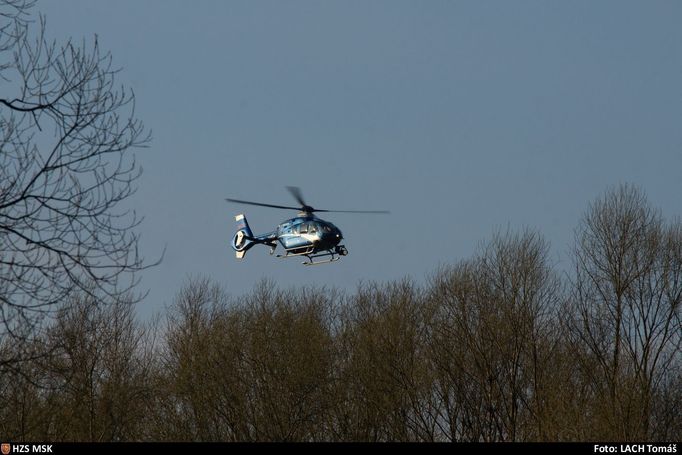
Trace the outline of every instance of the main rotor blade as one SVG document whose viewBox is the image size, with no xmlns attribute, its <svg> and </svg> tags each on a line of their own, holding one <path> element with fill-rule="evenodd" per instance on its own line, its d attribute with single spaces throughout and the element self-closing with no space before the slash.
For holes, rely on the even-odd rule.
<svg viewBox="0 0 682 455">
<path fill-rule="evenodd" d="M 255 202 L 226 198 L 225 201 L 241 204 L 259 206 L 274 208 L 299 210 L 300 208 L 299 207 L 285 206 L 269 204 Z"/>
<path fill-rule="evenodd" d="M 374 210 L 370 211 L 360 210 L 319 210 L 316 209 L 313 211 L 318 212 L 339 213 L 354 213 L 375 214 L 390 214 L 390 211 L 382 210 Z"/>
<path fill-rule="evenodd" d="M 299 187 L 291 186 L 287 186 L 286 188 L 292 195 L 301 205 L 301 207 L 306 207 L 307 205 L 304 200 L 301 191 Z"/>
</svg>

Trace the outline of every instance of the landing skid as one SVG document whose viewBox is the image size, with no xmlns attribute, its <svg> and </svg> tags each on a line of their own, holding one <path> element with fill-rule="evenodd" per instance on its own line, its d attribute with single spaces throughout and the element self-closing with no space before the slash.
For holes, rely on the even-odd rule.
<svg viewBox="0 0 682 455">
<path fill-rule="evenodd" d="M 312 254 L 316 251 L 311 247 L 298 250 L 289 250 L 283 255 L 277 255 L 278 258 L 285 258 L 291 256 L 304 256 L 309 260 L 301 263 L 307 266 L 316 265 L 334 262 L 339 260 L 340 256 L 344 256 L 348 254 L 348 252 L 345 246 L 340 245 L 332 249 L 331 249 L 319 254 Z M 323 257 L 330 257 L 326 260 L 315 261 L 316 258 L 320 258 Z"/>
<path fill-rule="evenodd" d="M 331 252 L 315 255 L 306 255 L 310 262 L 302 262 L 303 265 L 307 266 L 324 264 L 333 262 L 337 261 L 341 258 L 337 256 L 336 257 L 335 253 L 330 251 Z M 330 259 L 319 261 L 314 261 L 315 258 L 321 257 L 325 257 L 327 256 L 331 256 Z"/>
<path fill-rule="evenodd" d="M 338 245 L 332 250 L 328 250 L 324 253 L 315 255 L 306 255 L 310 261 L 301 263 L 307 266 L 316 265 L 334 262 L 339 260 L 341 256 L 347 256 L 348 252 L 344 245 Z M 314 261 L 315 258 L 321 257 L 325 257 L 329 256 L 331 257 L 327 260 L 319 261 Z"/>
</svg>

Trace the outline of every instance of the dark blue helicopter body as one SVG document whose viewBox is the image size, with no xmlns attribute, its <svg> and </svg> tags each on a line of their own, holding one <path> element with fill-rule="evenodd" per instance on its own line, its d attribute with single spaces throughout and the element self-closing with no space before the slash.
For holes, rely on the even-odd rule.
<svg viewBox="0 0 682 455">
<path fill-rule="evenodd" d="M 235 250 L 237 259 L 242 259 L 246 253 L 253 245 L 260 244 L 271 246 L 270 254 L 273 254 L 277 246 L 277 241 L 284 249 L 286 253 L 277 257 L 305 256 L 310 260 L 304 265 L 309 265 L 335 261 L 341 256 L 345 256 L 348 252 L 344 245 L 340 245 L 343 236 L 340 230 L 332 223 L 314 216 L 313 212 L 334 212 L 329 210 L 318 210 L 305 204 L 299 189 L 295 187 L 287 187 L 301 205 L 301 207 L 293 207 L 259 203 L 233 199 L 226 200 L 236 203 L 286 209 L 297 209 L 301 212 L 295 217 L 280 223 L 275 231 L 257 236 L 253 234 L 244 215 L 240 214 L 235 217 L 237 224 L 237 231 L 233 238 L 231 246 Z M 340 211 L 351 213 L 389 213 L 385 211 Z M 328 256 L 327 260 L 315 262 L 313 258 Z"/>
<path fill-rule="evenodd" d="M 282 246 L 287 250 L 305 248 L 311 245 L 315 245 L 318 250 L 329 250 L 337 246 L 343 237 L 341 231 L 331 223 L 311 215 L 293 218 L 282 223 L 278 227 L 276 232 L 278 240 Z"/>
<path fill-rule="evenodd" d="M 275 251 L 278 241 L 286 253 L 277 257 L 298 256 L 306 256 L 311 261 L 304 263 L 308 265 L 338 260 L 338 256 L 343 256 L 347 254 L 345 246 L 339 244 L 343 238 L 341 231 L 334 225 L 311 214 L 303 214 L 283 222 L 278 226 L 276 231 L 256 236 L 252 232 L 244 215 L 240 214 L 235 217 L 237 224 L 237 231 L 232 241 L 232 247 L 236 252 L 236 257 L 241 259 L 250 248 L 257 244 L 263 244 L 271 247 L 271 255 Z M 330 256 L 330 260 L 315 262 L 312 259 L 323 256 Z"/>
</svg>

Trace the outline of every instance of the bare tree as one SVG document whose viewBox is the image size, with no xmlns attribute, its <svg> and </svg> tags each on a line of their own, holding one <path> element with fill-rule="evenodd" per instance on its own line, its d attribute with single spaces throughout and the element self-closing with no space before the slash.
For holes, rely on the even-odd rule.
<svg viewBox="0 0 682 455">
<path fill-rule="evenodd" d="M 0 350 L 22 349 L 23 344 L 45 344 L 37 349 L 44 355 L 23 359 L 10 370 L 0 375 L 0 400 L 5 404 L 0 411 L 0 432 L 14 440 L 46 440 L 115 441 L 140 439 L 146 435 L 148 409 L 153 401 L 152 386 L 152 331 L 135 320 L 131 303 L 121 299 L 113 304 L 101 305 L 90 295 L 81 292 L 72 294 L 61 306 L 42 334 L 29 342 L 2 346 Z"/>
<path fill-rule="evenodd" d="M 570 325 L 577 344 L 585 349 L 586 355 L 578 357 L 585 374 L 590 377 L 596 402 L 595 413 L 599 416 L 596 426 L 599 437 L 641 440 L 651 436 L 652 401 L 673 368 L 679 368 L 681 358 L 682 330 L 682 231 L 679 223 L 666 224 L 659 211 L 651 207 L 642 191 L 631 185 L 622 185 L 611 190 L 591 205 L 576 233 L 574 303 L 574 313 Z"/>
<path fill-rule="evenodd" d="M 100 296 L 114 300 L 131 289 L 136 283 L 134 273 L 145 266 L 138 252 L 137 215 L 122 204 L 132 195 L 141 170 L 134 160 L 132 149 L 148 144 L 149 136 L 134 114 L 134 93 L 116 85 L 117 69 L 113 66 L 111 55 L 100 51 L 96 37 L 92 44 L 69 42 L 59 45 L 45 36 L 45 17 L 30 22 L 28 15 L 32 2 L 19 0 L 0 0 L 0 77 L 4 81 L 0 93 L 0 322 L 5 332 L 15 337 L 77 288 L 88 293 L 95 289 Z"/>
<path fill-rule="evenodd" d="M 334 394 L 336 398 L 332 411 L 331 440 L 364 441 L 432 441 L 436 439 L 436 425 L 431 394 L 431 377 L 425 353 L 426 339 L 428 335 L 427 311 L 422 311 L 419 290 L 409 279 L 387 284 L 366 283 L 347 299 L 346 306 L 341 316 L 341 329 L 335 339 L 336 355 Z"/>
<path fill-rule="evenodd" d="M 168 314 L 163 348 L 160 352 L 161 364 L 159 385 L 162 391 L 161 399 L 154 409 L 155 423 L 152 429 L 153 438 L 167 440 L 245 440 L 247 432 L 241 430 L 247 424 L 242 405 L 245 395 L 243 387 L 235 373 L 239 371 L 236 365 L 243 348 L 243 324 L 232 324 L 230 315 L 221 316 L 221 309 L 227 306 L 229 300 L 225 292 L 218 286 L 205 279 L 192 279 L 180 290 Z"/>
<path fill-rule="evenodd" d="M 552 338 L 556 311 L 559 307 L 561 292 L 560 282 L 548 262 L 548 244 L 536 232 L 526 231 L 520 234 L 496 235 L 474 259 L 440 271 L 432 280 L 429 299 L 435 308 L 430 354 L 437 378 L 435 391 L 441 398 L 442 404 L 439 425 L 443 437 L 450 440 L 483 441 L 511 441 L 549 439 L 547 427 L 550 399 L 548 366 L 556 350 Z"/>
<path fill-rule="evenodd" d="M 325 417 L 330 399 L 329 385 L 332 357 L 332 341 L 329 331 L 329 310 L 334 307 L 334 293 L 305 288 L 294 291 L 279 290 L 270 282 L 261 282 L 253 293 L 241 299 L 230 299 L 221 288 L 204 279 L 194 279 L 181 290 L 169 315 L 161 374 L 163 395 L 156 409 L 157 418 L 156 437 L 160 439 L 206 441 L 299 441 L 322 440 L 325 436 Z"/>
</svg>

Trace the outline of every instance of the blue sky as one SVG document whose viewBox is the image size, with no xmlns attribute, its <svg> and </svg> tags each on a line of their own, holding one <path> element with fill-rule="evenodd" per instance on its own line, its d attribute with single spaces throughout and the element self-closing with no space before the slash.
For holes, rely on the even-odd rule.
<svg viewBox="0 0 682 455">
<path fill-rule="evenodd" d="M 101 47 L 112 52 L 115 64 L 123 68 L 118 81 L 135 89 L 138 115 L 154 133 L 151 147 L 136 154 L 145 171 L 131 204 L 146 218 L 141 230 L 143 253 L 151 259 L 167 248 L 163 263 L 143 275 L 143 285 L 151 291 L 140 312 L 147 315 L 164 308 L 189 276 L 209 275 L 236 296 L 249 291 L 256 281 L 268 276 L 285 287 L 302 283 L 353 289 L 360 280 L 386 280 L 410 276 L 420 281 L 439 265 L 467 258 L 497 229 L 532 227 L 546 235 L 558 266 L 565 264 L 575 225 L 590 202 L 611 185 L 629 181 L 641 186 L 668 217 L 679 216 L 682 183 L 682 3 L 673 1 L 636 2 L 478 1 L 147 1 L 62 0 L 39 2 L 37 9 L 47 16 L 48 34 L 57 39 L 99 37 Z M 294 202 L 283 187 L 299 185 L 311 206 L 334 209 L 390 209 L 391 215 L 334 214 L 326 217 L 342 229 L 350 255 L 331 265 L 304 268 L 298 260 L 279 260 L 268 255 L 266 248 L 250 250 L 245 261 L 237 262 L 228 244 L 234 231 L 234 215 L 244 211 L 254 231 L 266 232 L 294 213 L 226 204 L 225 196 L 286 205 Z"/>
</svg>

